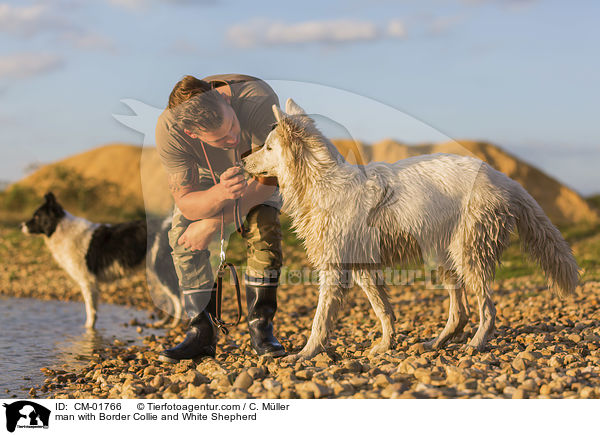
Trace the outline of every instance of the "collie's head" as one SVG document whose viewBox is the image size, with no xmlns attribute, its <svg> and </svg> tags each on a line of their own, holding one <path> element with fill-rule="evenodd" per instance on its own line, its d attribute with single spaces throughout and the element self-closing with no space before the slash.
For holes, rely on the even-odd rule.
<svg viewBox="0 0 600 435">
<path fill-rule="evenodd" d="M 21 224 L 22 231 L 26 234 L 43 234 L 49 237 L 54 233 L 59 222 L 65 217 L 66 213 L 62 207 L 57 201 L 53 193 L 49 192 L 44 196 L 45 201 L 34 213 L 31 219 Z"/>
<path fill-rule="evenodd" d="M 331 154 L 329 142 L 316 127 L 312 118 L 300 107 L 291 98 L 286 101 L 286 113 L 273 104 L 273 110 L 277 123 L 267 138 L 262 148 L 243 159 L 244 169 L 254 175 L 273 176 L 279 179 L 293 177 L 293 178 L 311 176 L 306 172 L 309 167 L 315 174 L 325 169 L 326 165 L 333 165 L 338 162 Z"/>
</svg>

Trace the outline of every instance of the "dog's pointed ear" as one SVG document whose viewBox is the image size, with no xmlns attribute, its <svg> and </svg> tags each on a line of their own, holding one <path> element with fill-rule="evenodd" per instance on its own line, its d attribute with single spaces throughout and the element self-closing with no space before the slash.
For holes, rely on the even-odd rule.
<svg viewBox="0 0 600 435">
<path fill-rule="evenodd" d="M 288 98 L 286 102 L 286 111 L 288 115 L 306 115 L 306 112 L 290 98 Z"/>
<path fill-rule="evenodd" d="M 52 204 L 56 203 L 56 199 L 53 193 L 54 192 L 47 192 L 44 197 L 46 202 Z"/>
<path fill-rule="evenodd" d="M 277 122 L 279 123 L 285 117 L 285 113 L 276 105 L 273 105 L 272 108 L 274 114 Z"/>
</svg>

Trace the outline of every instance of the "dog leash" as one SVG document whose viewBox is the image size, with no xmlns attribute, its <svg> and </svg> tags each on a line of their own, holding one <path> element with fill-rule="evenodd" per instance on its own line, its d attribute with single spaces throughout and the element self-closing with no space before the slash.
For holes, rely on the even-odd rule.
<svg viewBox="0 0 600 435">
<path fill-rule="evenodd" d="M 220 249 L 219 264 L 217 269 L 216 290 L 216 307 L 214 316 L 209 313 L 209 317 L 214 326 L 221 330 L 224 335 L 228 335 L 229 331 L 228 327 L 236 326 L 240 323 L 242 315 L 241 292 L 238 276 L 234 265 L 226 260 L 224 232 L 225 220 L 224 210 L 221 213 L 220 238 Z M 230 323 L 223 321 L 221 313 L 222 309 L 223 279 L 227 268 L 229 269 L 231 278 L 233 279 L 237 301 L 237 317 L 235 321 Z M 234 201 L 234 208 L 233 213 L 236 230 L 240 235 L 244 236 L 247 231 L 244 227 L 241 215 L 240 198 Z M 201 140 L 202 149 L 212 178 L 215 185 L 218 184 L 207 154 L 205 148 L 204 144 Z M 237 149 L 235 149 L 235 164 L 241 164 Z"/>
</svg>

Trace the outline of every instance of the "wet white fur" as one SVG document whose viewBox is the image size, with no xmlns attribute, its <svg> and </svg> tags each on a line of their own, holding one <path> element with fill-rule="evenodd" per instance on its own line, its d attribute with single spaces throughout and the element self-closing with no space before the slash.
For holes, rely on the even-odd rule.
<svg viewBox="0 0 600 435">
<path fill-rule="evenodd" d="M 351 165 L 342 158 L 332 144 L 318 130 L 311 119 L 291 100 L 287 100 L 286 113 L 273 106 L 279 124 L 269 135 L 263 148 L 244 159 L 247 172 L 278 177 L 285 210 L 291 217 L 294 229 L 303 240 L 309 261 L 319 271 L 320 281 L 319 300 L 309 340 L 301 352 L 289 359 L 309 359 L 323 350 L 337 313 L 347 292 L 340 282 L 345 269 L 350 271 L 353 281 L 365 291 L 382 326 L 382 340 L 371 349 L 373 353 L 387 351 L 392 344 L 394 315 L 386 294 L 385 284 L 378 283 L 376 271 L 360 264 L 385 265 L 419 256 L 437 264 L 450 295 L 449 321 L 439 337 L 426 344 L 431 347 L 440 347 L 461 333 L 468 319 L 466 288 L 475 293 L 479 303 L 480 325 L 469 345 L 482 350 L 494 329 L 495 308 L 491 298 L 490 284 L 494 277 L 496 266 L 514 228 L 518 228 L 524 249 L 538 262 L 548 277 L 552 289 L 562 296 L 570 294 L 578 283 L 578 269 L 570 248 L 533 198 L 516 182 L 478 159 L 447 154 L 428 155 L 406 159 L 392 164 L 373 162 L 366 166 Z"/>
</svg>

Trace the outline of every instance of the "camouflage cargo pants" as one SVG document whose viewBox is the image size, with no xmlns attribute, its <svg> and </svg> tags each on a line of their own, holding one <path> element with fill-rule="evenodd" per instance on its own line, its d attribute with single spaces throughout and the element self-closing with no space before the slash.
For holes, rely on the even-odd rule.
<svg viewBox="0 0 600 435">
<path fill-rule="evenodd" d="M 247 248 L 247 266 L 244 278 L 246 283 L 256 285 L 272 285 L 278 283 L 282 259 L 281 242 L 282 238 L 279 209 L 265 204 L 260 204 L 249 211 L 246 218 L 245 226 L 248 230 L 244 237 Z M 207 250 L 192 251 L 177 243 L 180 238 L 192 221 L 186 219 L 176 207 L 171 229 L 169 233 L 169 241 L 172 248 L 172 254 L 181 290 L 192 293 L 211 290 L 214 282 L 214 272 L 218 264 L 220 243 L 218 234 Z M 230 233 L 234 231 L 229 224 Z M 227 231 L 225 237 L 228 237 Z"/>
</svg>

